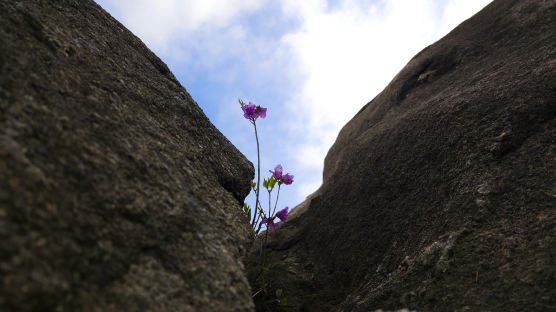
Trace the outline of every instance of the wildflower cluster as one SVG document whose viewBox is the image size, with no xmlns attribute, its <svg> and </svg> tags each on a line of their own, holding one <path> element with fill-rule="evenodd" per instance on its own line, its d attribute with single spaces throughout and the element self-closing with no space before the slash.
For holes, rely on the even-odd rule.
<svg viewBox="0 0 556 312">
<path fill-rule="evenodd" d="M 264 249 L 267 240 L 268 232 L 276 230 L 275 220 L 278 219 L 284 223 L 288 221 L 288 217 L 289 207 L 286 207 L 276 212 L 280 191 L 281 185 L 291 185 L 294 181 L 294 176 L 288 173 L 283 174 L 283 168 L 279 163 L 274 169 L 269 171 L 272 175 L 268 178 L 264 179 L 263 186 L 268 192 L 268 209 L 266 214 L 260 202 L 260 149 L 256 122 L 258 118 L 262 119 L 266 118 L 267 108 L 262 107 L 251 102 L 247 104 L 241 100 L 238 101 L 243 111 L 243 116 L 253 124 L 257 146 L 257 182 L 252 181 L 251 186 L 255 193 L 255 210 L 251 220 L 251 224 L 256 233 L 258 234 L 263 224 L 266 225 L 267 230 L 263 239 L 261 239 L 261 261 L 259 277 L 260 288 L 253 296 L 253 297 L 262 291 L 267 295 L 267 284 L 264 280 L 264 271 L 268 270 Z M 276 292 L 276 298 L 271 302 L 275 304 L 287 305 L 287 299 L 283 294 L 283 290 L 279 288 Z M 272 200 L 272 192 L 277 184 L 278 186 L 276 198 L 273 209 L 271 204 Z M 249 216 L 251 216 L 251 208 L 245 203 L 242 210 Z"/>
<path fill-rule="evenodd" d="M 254 127 L 257 146 L 257 182 L 252 181 L 251 185 L 256 197 L 255 204 L 255 210 L 251 224 L 257 234 L 260 230 L 261 226 L 265 224 L 267 228 L 274 232 L 275 228 L 275 219 L 277 218 L 286 223 L 289 209 L 288 206 L 276 212 L 277 205 L 280 192 L 280 188 L 282 184 L 289 185 L 293 183 L 294 176 L 288 173 L 283 174 L 283 168 L 280 164 L 275 167 L 274 171 L 268 170 L 273 175 L 263 181 L 263 187 L 267 189 L 269 202 L 267 214 L 264 211 L 260 202 L 260 149 L 256 122 L 258 118 L 262 119 L 266 118 L 267 108 L 262 107 L 251 102 L 247 104 L 241 100 L 239 100 L 243 113 L 244 118 L 248 119 L 252 123 Z M 273 210 L 271 204 L 271 194 L 276 184 L 278 184 L 278 190 L 275 204 Z M 249 215 L 252 213 L 251 209 L 248 205 L 244 204 L 244 212 Z"/>
<path fill-rule="evenodd" d="M 294 176 L 287 173 L 286 175 L 282 175 L 283 171 L 283 169 L 281 165 L 277 165 L 274 171 L 270 170 L 268 172 L 272 173 L 272 177 L 277 180 L 278 184 L 280 185 L 283 183 L 287 185 L 293 184 L 293 180 Z"/>
</svg>

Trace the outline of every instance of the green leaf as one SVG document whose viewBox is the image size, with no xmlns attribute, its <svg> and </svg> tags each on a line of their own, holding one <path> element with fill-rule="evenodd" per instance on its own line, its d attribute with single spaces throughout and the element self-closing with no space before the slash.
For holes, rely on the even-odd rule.
<svg viewBox="0 0 556 312">
<path fill-rule="evenodd" d="M 257 183 L 253 181 L 251 181 L 251 186 L 253 190 L 255 190 Z"/>
<path fill-rule="evenodd" d="M 282 306 L 286 306 L 287 304 L 287 298 L 285 297 L 281 299 L 281 304 Z"/>
<path fill-rule="evenodd" d="M 238 99 L 238 101 L 242 108 L 245 104 L 246 103 L 241 100 L 242 99 Z"/>
<path fill-rule="evenodd" d="M 249 207 L 250 206 L 244 203 L 243 208 L 244 213 L 248 215 L 249 217 L 251 213 L 251 208 Z"/>
<path fill-rule="evenodd" d="M 263 187 L 267 188 L 268 190 L 268 182 L 265 178 L 263 181 Z"/>
<path fill-rule="evenodd" d="M 277 289 L 276 291 L 276 295 L 279 299 L 282 295 L 283 293 L 283 290 L 281 289 Z"/>
</svg>

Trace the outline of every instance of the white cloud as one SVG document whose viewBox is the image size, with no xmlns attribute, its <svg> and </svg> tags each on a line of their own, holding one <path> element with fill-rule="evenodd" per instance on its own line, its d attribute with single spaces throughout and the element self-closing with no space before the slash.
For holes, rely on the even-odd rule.
<svg viewBox="0 0 556 312">
<path fill-rule="evenodd" d="M 443 14 L 441 22 L 440 32 L 441 36 L 446 34 L 465 20 L 473 15 L 479 11 L 491 2 L 491 0 L 449 0 L 444 7 Z"/>
<path fill-rule="evenodd" d="M 166 53 L 177 45 L 179 41 L 186 40 L 197 32 L 215 31 L 226 27 L 242 15 L 253 11 L 264 5 L 266 1 L 258 0 L 212 0 L 194 1 L 172 0 L 121 0 L 117 1 L 103 0 L 97 0 L 101 5 L 110 7 L 112 12 L 117 14 L 125 25 L 144 41 L 152 49 L 158 52 Z M 233 34 L 236 30 L 231 30 Z"/>
<path fill-rule="evenodd" d="M 311 188 L 315 191 L 320 183 L 321 176 L 313 173 L 322 171 L 324 158 L 342 126 L 352 118 L 360 108 L 378 94 L 416 53 L 439 38 L 465 19 L 471 16 L 490 1 L 486 0 L 449 0 L 439 17 L 438 0 L 397 0 L 368 2 L 356 1 L 342 1 L 337 8 L 329 10 L 324 1 L 284 1 L 284 12 L 292 14 L 303 21 L 300 29 L 284 37 L 284 42 L 289 45 L 297 57 L 295 66 L 300 70 L 305 78 L 300 89 L 292 95 L 290 103 L 292 114 L 301 117 L 295 123 L 299 126 L 292 132 L 303 133 L 307 141 L 298 142 L 294 159 L 298 168 L 312 172 L 308 180 L 301 182 L 300 191 L 305 192 Z M 298 194 L 305 196 L 310 193 Z M 303 103 L 303 109 L 298 106 Z"/>
</svg>

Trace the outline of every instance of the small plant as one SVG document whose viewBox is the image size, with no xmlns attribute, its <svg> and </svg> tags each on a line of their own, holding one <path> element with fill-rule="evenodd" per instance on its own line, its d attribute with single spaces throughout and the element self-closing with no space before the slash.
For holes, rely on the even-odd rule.
<svg viewBox="0 0 556 312">
<path fill-rule="evenodd" d="M 272 304 L 283 305 L 283 306 L 287 305 L 287 298 L 286 298 L 282 289 L 278 289 L 275 291 L 276 297 L 276 298 L 272 300 Z"/>
<path fill-rule="evenodd" d="M 252 213 L 251 225 L 255 234 L 259 233 L 263 224 L 265 224 L 267 229 L 261 242 L 259 274 L 257 279 L 259 283 L 259 290 L 252 296 L 254 297 L 263 291 L 268 297 L 268 284 L 264 278 L 264 272 L 270 270 L 267 257 L 264 251 L 266 244 L 269 230 L 273 232 L 276 228 L 275 222 L 276 218 L 285 223 L 288 219 L 289 206 L 277 211 L 280 190 L 282 185 L 291 185 L 294 181 L 294 176 L 288 173 L 283 174 L 283 168 L 279 163 L 274 169 L 268 171 L 273 175 L 263 180 L 263 187 L 268 191 L 268 210 L 265 212 L 260 202 L 260 148 L 256 122 L 258 118 L 262 119 L 266 118 L 267 108 L 256 105 L 251 102 L 247 104 L 241 100 L 238 100 L 244 113 L 243 116 L 251 122 L 254 128 L 255 136 L 257 147 L 257 182 L 251 181 L 251 187 L 255 194 L 255 207 L 254 212 L 248 204 L 243 204 L 243 212 L 250 217 Z M 274 304 L 287 305 L 287 300 L 282 289 L 275 290 L 276 297 L 272 301 Z M 276 184 L 278 185 L 276 199 L 272 207 L 272 193 L 275 188 Z"/>
<path fill-rule="evenodd" d="M 262 225 L 266 223 L 267 229 L 275 231 L 275 225 L 274 220 L 277 218 L 286 223 L 289 209 L 287 206 L 276 213 L 280 190 L 282 184 L 289 185 L 293 183 L 294 176 L 288 173 L 284 175 L 283 168 L 280 164 L 275 167 L 274 171 L 268 170 L 272 175 L 263 181 L 263 187 L 268 191 L 268 209 L 266 214 L 260 202 L 260 181 L 261 177 L 260 170 L 260 147 L 257 126 L 257 118 L 266 119 L 267 108 L 262 107 L 251 102 L 247 104 L 241 100 L 238 100 L 244 113 L 243 116 L 251 122 L 254 128 L 255 136 L 257 147 L 257 182 L 251 181 L 251 187 L 255 192 L 255 207 L 254 212 L 248 204 L 243 204 L 243 210 L 249 217 L 252 214 L 251 224 L 256 234 L 260 232 Z M 272 197 L 272 193 L 277 183 L 278 185 L 277 194 L 273 210 L 271 205 Z"/>
</svg>

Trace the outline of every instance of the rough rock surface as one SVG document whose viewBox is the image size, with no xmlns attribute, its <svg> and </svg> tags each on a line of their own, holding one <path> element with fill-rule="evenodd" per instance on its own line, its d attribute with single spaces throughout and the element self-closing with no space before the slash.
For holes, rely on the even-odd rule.
<svg viewBox="0 0 556 312">
<path fill-rule="evenodd" d="M 363 108 L 342 130 L 326 158 L 323 186 L 304 205 L 304 211 L 269 235 L 267 283 L 270 291 L 280 287 L 289 300 L 286 308 L 270 304 L 271 297 L 257 296 L 257 310 L 312 311 L 363 311 L 405 309 L 423 311 L 556 311 L 556 0 L 496 0 L 445 37 L 417 54 L 381 93 Z M 250 273 L 253 288 L 259 287 L 255 280 L 259 244 L 253 244 Z"/>
<path fill-rule="evenodd" d="M 197 105 L 164 64 L 137 38 L 90 0 L 0 1 L 0 151 L 0 311 L 250 311 L 254 308 L 242 260 L 252 233 L 247 218 L 242 215 L 240 205 L 249 190 L 254 171 L 252 165 L 209 121 Z"/>
</svg>

